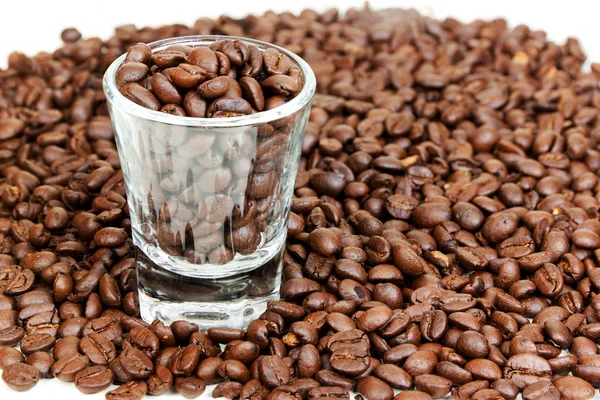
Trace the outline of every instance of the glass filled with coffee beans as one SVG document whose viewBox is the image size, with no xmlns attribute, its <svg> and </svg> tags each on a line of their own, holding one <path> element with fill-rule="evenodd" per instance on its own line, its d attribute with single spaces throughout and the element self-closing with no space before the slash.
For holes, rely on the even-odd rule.
<svg viewBox="0 0 600 400">
<path fill-rule="evenodd" d="M 254 40 L 220 36 L 191 36 L 134 45 L 111 65 L 104 76 L 104 87 L 114 128 L 126 186 L 136 254 L 141 317 L 148 321 L 158 318 L 166 322 L 187 319 L 205 327 L 216 325 L 244 326 L 263 312 L 268 301 L 278 297 L 287 222 L 304 133 L 315 88 L 315 77 L 308 64 L 291 52 L 270 44 Z"/>
</svg>

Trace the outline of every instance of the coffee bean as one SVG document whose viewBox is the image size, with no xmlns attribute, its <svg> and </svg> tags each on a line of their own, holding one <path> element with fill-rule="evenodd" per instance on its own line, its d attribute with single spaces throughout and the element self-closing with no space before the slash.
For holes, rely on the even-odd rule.
<svg viewBox="0 0 600 400">
<path fill-rule="evenodd" d="M 450 380 L 455 385 L 459 386 L 467 383 L 472 381 L 473 379 L 471 372 L 452 362 L 448 361 L 442 361 L 437 364 L 436 371 L 440 376 Z"/>
<path fill-rule="evenodd" d="M 107 399 L 122 400 L 132 400 L 141 399 L 147 393 L 148 387 L 146 383 L 142 381 L 132 381 L 120 386 L 112 391 L 107 392 L 105 396 Z"/>
<path fill-rule="evenodd" d="M 56 377 L 59 380 L 67 382 L 73 382 L 76 374 L 83 370 L 88 366 L 89 362 L 89 358 L 80 354 L 73 354 L 64 357 L 60 359 L 53 365 L 51 369 L 52 375 Z"/>
<path fill-rule="evenodd" d="M 206 388 L 206 384 L 201 380 L 195 377 L 181 377 L 175 379 L 175 387 L 177 391 L 181 395 L 186 398 L 195 398 L 199 396 L 204 392 Z"/>
<path fill-rule="evenodd" d="M 81 353 L 87 356 L 93 364 L 100 365 L 108 365 L 113 360 L 114 360 L 117 354 L 114 344 L 103 336 L 97 333 L 92 333 L 92 334 L 81 339 L 79 346 Z"/>
<path fill-rule="evenodd" d="M 113 371 L 104 366 L 90 366 L 77 373 L 74 378 L 75 387 L 84 394 L 93 394 L 104 390 L 112 384 L 114 377 Z"/>
<path fill-rule="evenodd" d="M 480 358 L 478 359 L 474 359 L 469 362 L 463 367 L 472 374 L 474 378 L 487 380 L 494 381 L 502 378 L 502 372 L 496 363 L 489 360 Z M 505 373 L 505 377 L 509 378 L 509 375 Z M 515 382 L 518 386 L 520 385 L 516 382 Z"/>
<path fill-rule="evenodd" d="M 520 389 L 524 389 L 527 386 L 539 380 L 550 380 L 550 376 L 552 372 L 551 368 L 547 361 L 541 357 L 534 354 L 518 354 L 508 359 L 504 372 L 504 376 L 508 379 L 512 380 Z"/>
<path fill-rule="evenodd" d="M 135 379 L 147 379 L 152 375 L 154 367 L 150 358 L 146 354 L 129 343 L 125 342 L 123 347 L 123 351 L 120 353 L 119 358 L 122 367 L 125 372 Z"/>
<path fill-rule="evenodd" d="M 22 339 L 20 343 L 20 348 L 24 355 L 29 355 L 37 351 L 48 351 L 54 346 L 55 342 L 55 338 L 49 334 L 43 333 L 38 334 L 31 334 Z"/>
<path fill-rule="evenodd" d="M 234 399 L 240 396 L 240 394 L 243 388 L 242 384 L 238 382 L 222 382 L 217 384 L 213 391 L 213 397 L 216 398 L 222 397 L 228 399 Z"/>
<path fill-rule="evenodd" d="M 449 393 L 452 386 L 452 381 L 448 379 L 434 375 L 429 374 L 426 374 L 415 377 L 414 383 L 416 388 L 429 394 L 434 398 L 439 398 L 443 397 Z"/>
<path fill-rule="evenodd" d="M 223 380 L 222 376 L 218 375 L 218 368 L 224 361 L 217 357 L 210 357 L 200 361 L 197 367 L 195 372 L 195 376 L 202 380 L 207 384 L 214 384 L 219 382 Z"/>
<path fill-rule="evenodd" d="M 349 398 L 349 394 L 347 390 L 341 387 L 333 386 L 325 386 L 321 387 L 311 388 L 308 393 L 308 399 L 329 398 Z"/>
<path fill-rule="evenodd" d="M 547 381 L 541 381 L 532 384 L 526 387 L 523 391 L 523 399 L 546 399 L 550 400 L 555 399 L 557 400 L 561 398 L 560 392 L 555 385 Z"/>
<path fill-rule="evenodd" d="M 42 351 L 33 353 L 27 357 L 27 361 L 26 364 L 32 366 L 37 369 L 40 373 L 42 378 L 52 378 L 51 369 L 56 360 L 48 353 Z"/>
<path fill-rule="evenodd" d="M 339 238 L 335 234 L 329 230 L 325 228 L 317 228 L 309 234 L 309 245 L 318 253 L 326 257 L 335 254 L 340 251 L 341 247 Z"/>
<path fill-rule="evenodd" d="M 428 350 L 424 351 L 419 351 L 415 352 L 409 356 L 404 363 L 403 369 L 407 372 L 414 378 L 421 375 L 426 374 L 431 374 L 435 369 L 438 363 L 438 359 L 437 354 L 431 351 Z"/>
<path fill-rule="evenodd" d="M 175 377 L 182 376 L 189 376 L 197 366 L 201 354 L 198 348 L 195 344 L 191 344 L 183 348 L 178 348 L 176 352 L 171 356 L 169 366 L 171 371 Z"/>
<path fill-rule="evenodd" d="M 356 386 L 356 391 L 364 396 L 369 399 L 380 400 L 391 400 L 394 396 L 393 392 L 391 388 L 388 384 L 381 380 L 377 378 L 372 376 L 368 376 L 359 380 Z"/>
<path fill-rule="evenodd" d="M 466 331 L 461 334 L 458 338 L 456 345 L 456 351 L 465 357 L 470 358 L 483 358 L 487 356 L 489 352 L 489 347 L 488 340 L 481 334 L 477 332 L 471 331 Z"/>
<path fill-rule="evenodd" d="M 215 342 L 222 343 L 227 343 L 234 340 L 244 340 L 244 331 L 240 329 L 226 328 L 209 328 L 207 332 L 209 339 Z"/>
<path fill-rule="evenodd" d="M 22 363 L 16 363 L 9 366 L 3 371 L 2 376 L 3 381 L 12 389 L 20 392 L 29 390 L 37 384 L 41 376 L 40 372 L 32 366 Z"/>
<path fill-rule="evenodd" d="M 173 376 L 167 367 L 160 365 L 156 365 L 154 369 L 154 374 L 145 382 L 148 386 L 148 394 L 158 396 L 167 392 L 173 387 Z"/>
<path fill-rule="evenodd" d="M 5 370 L 12 364 L 20 363 L 24 363 L 25 359 L 20 351 L 11 347 L 0 348 L 0 369 Z"/>
<path fill-rule="evenodd" d="M 560 392 L 559 397 L 561 398 L 577 400 L 594 398 L 595 390 L 591 384 L 579 378 L 571 376 L 564 376 L 554 380 L 554 385 Z"/>
<path fill-rule="evenodd" d="M 288 384 L 291 378 L 288 367 L 284 364 L 282 359 L 277 356 L 267 356 L 261 358 L 258 364 L 258 369 L 260 378 L 267 388 L 274 388 L 278 386 Z"/>
<path fill-rule="evenodd" d="M 409 391 L 405 391 L 400 393 L 394 397 L 394 400 L 431 400 L 432 398 L 430 395 L 424 392 L 416 390 L 413 390 Z"/>
</svg>

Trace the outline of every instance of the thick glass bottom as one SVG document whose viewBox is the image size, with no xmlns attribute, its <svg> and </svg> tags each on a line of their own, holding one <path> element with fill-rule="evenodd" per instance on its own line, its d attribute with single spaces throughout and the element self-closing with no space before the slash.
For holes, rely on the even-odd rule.
<svg viewBox="0 0 600 400">
<path fill-rule="evenodd" d="M 141 316 L 147 323 L 157 318 L 167 324 L 181 319 L 196 323 L 203 329 L 215 326 L 225 326 L 235 328 L 243 328 L 265 311 L 268 302 L 278 298 L 281 279 L 281 270 L 283 258 L 283 246 L 281 246 L 274 256 L 251 270 L 225 276 L 202 277 L 181 275 L 163 267 L 152 261 L 140 247 L 136 248 L 139 301 Z"/>
</svg>

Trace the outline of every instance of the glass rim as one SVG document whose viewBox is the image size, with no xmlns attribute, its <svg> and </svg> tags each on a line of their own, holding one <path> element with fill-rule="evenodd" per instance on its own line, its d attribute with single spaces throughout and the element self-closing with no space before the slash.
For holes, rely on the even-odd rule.
<svg viewBox="0 0 600 400">
<path fill-rule="evenodd" d="M 225 39 L 235 39 L 262 47 L 273 48 L 290 57 L 300 69 L 304 79 L 304 85 L 296 97 L 284 104 L 272 109 L 238 117 L 216 118 L 205 118 L 178 116 L 148 109 L 126 98 L 117 88 L 115 78 L 117 70 L 124 62 L 126 54 L 119 56 L 108 68 L 103 77 L 103 89 L 108 102 L 120 110 L 134 116 L 153 121 L 172 125 L 214 128 L 221 128 L 242 126 L 266 123 L 289 116 L 300 110 L 310 102 L 316 89 L 316 79 L 313 71 L 306 61 L 294 53 L 279 46 L 259 40 L 235 36 L 217 35 L 191 35 L 159 40 L 148 44 L 153 51 L 179 44 L 208 44 L 215 41 Z"/>
</svg>

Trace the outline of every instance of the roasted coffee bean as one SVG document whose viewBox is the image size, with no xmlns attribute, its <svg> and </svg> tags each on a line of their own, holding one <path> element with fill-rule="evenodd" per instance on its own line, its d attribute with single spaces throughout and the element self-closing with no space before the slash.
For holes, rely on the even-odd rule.
<svg viewBox="0 0 600 400">
<path fill-rule="evenodd" d="M 148 389 L 146 382 L 140 381 L 133 381 L 122 385 L 117 388 L 110 391 L 106 393 L 105 397 L 109 400 L 135 400 L 143 398 L 146 393 L 147 393 Z"/>
<path fill-rule="evenodd" d="M 452 386 L 452 381 L 448 379 L 434 375 L 429 374 L 426 374 L 415 377 L 414 383 L 416 388 L 429 394 L 434 398 L 439 398 L 443 397 L 449 393 Z"/>
<path fill-rule="evenodd" d="M 482 379 L 492 381 L 502 378 L 502 372 L 497 364 L 487 359 L 477 358 L 479 359 L 474 359 L 465 364 L 464 368 L 472 374 L 475 379 Z M 505 374 L 508 379 L 509 376 Z"/>
<path fill-rule="evenodd" d="M 400 393 L 394 397 L 394 400 L 431 400 L 432 398 L 430 395 L 424 392 L 416 390 L 411 390 L 409 391 L 405 391 Z"/>
<path fill-rule="evenodd" d="M 81 371 L 88 367 L 89 361 L 88 357 L 80 354 L 73 354 L 67 356 L 60 359 L 53 365 L 51 369 L 52 375 L 56 377 L 59 380 L 67 382 L 73 382 L 75 375 Z"/>
<path fill-rule="evenodd" d="M 218 368 L 224 361 L 217 357 L 210 357 L 200 361 L 195 371 L 195 376 L 202 380 L 207 384 L 214 384 L 219 382 L 223 380 L 223 377 L 218 374 Z"/>
<path fill-rule="evenodd" d="M 32 366 L 38 370 L 41 374 L 42 378 L 52 378 L 51 369 L 56 360 L 49 353 L 40 351 L 33 353 L 27 357 L 27 364 Z"/>
<path fill-rule="evenodd" d="M 49 334 L 43 333 L 38 334 L 31 334 L 27 336 L 20 341 L 20 348 L 24 355 L 29 355 L 37 351 L 48 351 L 54 346 L 55 342 L 55 338 Z"/>
<path fill-rule="evenodd" d="M 147 379 L 153 374 L 154 367 L 150 358 L 143 352 L 127 342 L 124 342 L 123 347 L 123 351 L 120 353 L 119 358 L 121 364 L 124 371 L 135 379 Z"/>
<path fill-rule="evenodd" d="M 356 391 L 364 396 L 365 398 L 377 400 L 391 400 L 394 396 L 393 392 L 391 388 L 388 384 L 381 380 L 373 376 L 369 376 L 359 380 L 356 385 Z"/>
<path fill-rule="evenodd" d="M 53 348 L 53 355 L 57 361 L 67 356 L 74 354 L 79 354 L 79 347 L 80 339 L 75 336 L 66 336 L 56 341 L 56 342 Z"/>
<path fill-rule="evenodd" d="M 284 364 L 283 360 L 277 356 L 266 356 L 261 358 L 258 363 L 258 370 L 260 378 L 265 386 L 272 389 L 279 386 L 288 384 L 291 378 L 288 367 Z"/>
<path fill-rule="evenodd" d="M 16 363 L 7 367 L 2 374 L 2 378 L 6 385 L 12 389 L 20 392 L 29 390 L 37 384 L 41 376 L 40 372 L 32 366 L 22 363 Z"/>
<path fill-rule="evenodd" d="M 0 348 L 0 369 L 5 370 L 12 364 L 20 363 L 24 363 L 25 359 L 22 353 L 16 349 L 9 347 L 4 348 Z"/>
<path fill-rule="evenodd" d="M 550 400 L 554 399 L 559 400 L 561 397 L 559 389 L 554 385 L 547 381 L 541 381 L 532 384 L 526 387 L 523 392 L 523 399 L 546 399 Z"/>
<path fill-rule="evenodd" d="M 81 339 L 79 346 L 80 352 L 88 357 L 93 364 L 100 365 L 107 365 L 116 358 L 117 354 L 114 344 L 103 336 L 97 333 L 92 333 L 92 334 Z"/>
<path fill-rule="evenodd" d="M 114 374 L 111 370 L 104 366 L 90 366 L 77 373 L 74 378 L 75 387 L 84 394 L 93 394 L 104 390 L 112 384 L 114 379 Z"/>
<path fill-rule="evenodd" d="M 504 376 L 508 379 L 512 380 L 520 389 L 524 389 L 527 386 L 539 380 L 550 380 L 552 372 L 550 365 L 544 358 L 534 354 L 517 354 L 507 360 L 506 366 L 504 370 Z"/>
<path fill-rule="evenodd" d="M 212 394 L 213 398 L 219 398 L 234 399 L 239 397 L 243 388 L 243 384 L 236 382 L 222 382 L 217 384 L 213 390 Z"/>
<path fill-rule="evenodd" d="M 217 373 L 224 379 L 229 380 L 245 383 L 250 379 L 250 374 L 248 368 L 242 363 L 236 360 L 227 360 L 220 364 L 217 369 Z"/>
<path fill-rule="evenodd" d="M 226 328 L 209 328 L 207 332 L 209 339 L 215 342 L 220 343 L 228 343 L 234 340 L 244 340 L 244 331 L 240 329 Z"/>
<path fill-rule="evenodd" d="M 160 395 L 165 393 L 171 389 L 173 385 L 174 380 L 172 375 L 169 369 L 161 365 L 156 365 L 155 370 L 152 376 L 146 381 L 147 385 L 147 393 L 151 395 Z"/>
<path fill-rule="evenodd" d="M 206 384 L 201 380 L 195 377 L 181 377 L 175 379 L 175 387 L 177 391 L 181 395 L 186 398 L 195 398 L 199 396 L 204 392 L 206 388 Z"/>
<path fill-rule="evenodd" d="M 200 351 L 195 344 L 191 344 L 183 348 L 178 348 L 175 353 L 171 356 L 169 368 L 175 377 L 184 376 L 189 376 L 193 372 L 197 365 L 201 355 Z"/>
<path fill-rule="evenodd" d="M 589 399 L 594 397 L 595 391 L 592 385 L 584 380 L 583 379 L 571 376 L 563 376 L 565 377 L 560 377 L 553 382 L 555 387 L 558 389 L 560 398 L 576 400 Z"/>
<path fill-rule="evenodd" d="M 438 358 L 437 354 L 432 351 L 428 350 L 418 351 L 413 353 L 408 357 L 404 363 L 403 368 L 408 373 L 414 378 L 421 375 L 426 374 L 431 374 L 435 369 L 438 363 Z"/>
<path fill-rule="evenodd" d="M 483 358 L 487 356 L 490 350 L 489 346 L 488 341 L 485 336 L 477 332 L 471 331 L 467 331 L 460 334 L 456 343 L 456 351 L 460 354 L 467 358 Z"/>
</svg>

